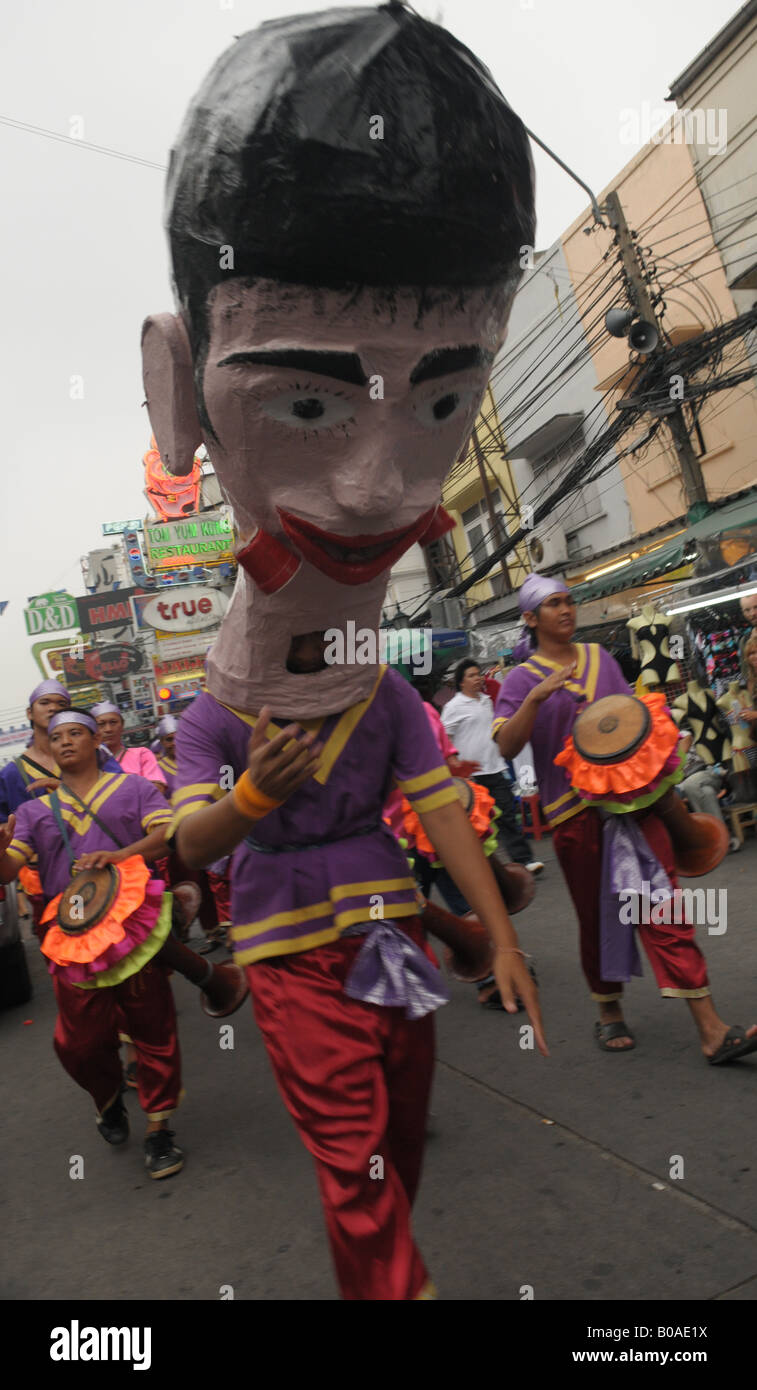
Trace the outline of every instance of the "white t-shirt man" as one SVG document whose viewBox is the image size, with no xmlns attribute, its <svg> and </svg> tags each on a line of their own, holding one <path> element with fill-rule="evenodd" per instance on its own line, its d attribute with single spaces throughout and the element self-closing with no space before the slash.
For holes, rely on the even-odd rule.
<svg viewBox="0 0 757 1390">
<path fill-rule="evenodd" d="M 480 773 L 486 776 L 501 773 L 507 774 L 507 765 L 492 737 L 491 729 L 494 717 L 492 700 L 482 692 L 476 697 L 470 697 L 458 692 L 444 706 L 441 716 L 444 727 L 457 748 L 461 758 L 466 761 L 474 761 L 480 764 Z"/>
</svg>

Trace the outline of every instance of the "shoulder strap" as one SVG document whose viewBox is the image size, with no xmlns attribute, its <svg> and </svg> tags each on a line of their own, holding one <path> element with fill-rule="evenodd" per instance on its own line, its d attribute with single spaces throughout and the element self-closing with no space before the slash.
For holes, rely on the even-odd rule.
<svg viewBox="0 0 757 1390">
<path fill-rule="evenodd" d="M 112 832 L 98 817 L 92 809 L 68 786 L 61 781 L 61 788 L 63 789 L 78 802 L 79 805 L 84 811 L 94 822 L 111 840 L 120 850 L 126 847 L 123 844 Z"/>
<path fill-rule="evenodd" d="M 52 811 L 62 838 L 69 862 L 69 868 L 72 872 L 76 859 L 72 849 L 69 835 L 62 817 L 60 803 L 57 791 L 52 793 L 50 799 L 50 803 Z"/>
<path fill-rule="evenodd" d="M 37 779 L 27 775 L 23 764 L 26 760 L 41 776 L 51 777 L 53 775 L 48 768 L 45 768 L 27 754 L 16 757 L 13 761 L 19 772 L 24 782 L 24 786 L 28 786 L 32 781 Z"/>
</svg>

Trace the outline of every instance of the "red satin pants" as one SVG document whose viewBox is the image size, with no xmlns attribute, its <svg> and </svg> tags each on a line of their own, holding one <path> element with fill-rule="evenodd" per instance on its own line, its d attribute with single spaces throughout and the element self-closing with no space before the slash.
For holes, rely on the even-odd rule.
<svg viewBox="0 0 757 1390">
<path fill-rule="evenodd" d="M 586 808 L 554 828 L 553 842 L 579 921 L 581 964 L 594 999 L 607 1002 L 621 997 L 624 985 L 620 982 L 602 980 L 600 972 L 600 895 L 602 852 L 602 824 L 596 809 Z M 667 997 L 700 997 L 709 994 L 706 962 L 694 938 L 694 927 L 687 923 L 641 924 L 636 928 L 661 992 Z M 678 886 L 670 837 L 662 820 L 651 811 L 638 816 L 638 824 L 648 844 L 664 868 L 674 888 Z"/>
<path fill-rule="evenodd" d="M 54 1046 L 62 1064 L 73 1080 L 91 1095 L 100 1114 L 120 1092 L 122 1077 L 118 1031 L 123 1018 L 137 1051 L 137 1090 L 140 1104 L 150 1120 L 168 1118 L 178 1106 L 181 1090 L 181 1069 L 174 1000 L 167 972 L 154 962 L 150 962 L 137 973 L 119 985 L 86 990 L 52 976 L 59 1011 L 54 1034 Z"/>
<path fill-rule="evenodd" d="M 302 1140 L 314 1158 L 332 1254 L 342 1295 L 345 1300 L 409 1300 L 428 1296 L 428 1275 L 411 1233 L 411 1207 L 420 1179 L 434 1052 L 433 1015 L 409 1022 L 400 1008 L 384 1008 L 351 999 L 343 991 L 344 981 L 364 939 L 349 937 L 309 951 L 261 961 L 247 967 L 254 1010 L 284 1100 Z M 417 919 L 405 919 L 402 926 L 430 954 Z"/>
</svg>

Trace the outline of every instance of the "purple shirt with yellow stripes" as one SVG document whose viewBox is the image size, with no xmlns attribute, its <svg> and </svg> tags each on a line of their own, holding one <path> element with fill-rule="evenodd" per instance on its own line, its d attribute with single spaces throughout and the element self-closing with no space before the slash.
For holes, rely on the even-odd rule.
<svg viewBox="0 0 757 1390">
<path fill-rule="evenodd" d="M 232 938 L 236 963 L 245 965 L 267 957 L 304 951 L 334 940 L 353 924 L 380 917 L 393 920 L 418 913 L 416 887 L 404 854 L 390 829 L 382 822 L 384 804 L 395 783 L 420 814 L 454 802 L 458 797 L 417 693 L 396 672 L 382 667 L 370 696 L 339 714 L 320 720 L 299 721 L 306 730 L 315 730 L 323 747 L 320 770 L 279 807 L 251 826 L 251 835 L 235 851 L 232 868 Z M 179 789 L 174 793 L 174 827 L 203 806 L 224 796 L 248 765 L 248 745 L 257 717 L 227 708 L 203 693 L 182 716 L 176 738 Z M 272 739 L 290 720 L 273 720 L 265 731 Z"/>
<path fill-rule="evenodd" d="M 99 850 L 114 850 L 116 846 L 105 830 L 100 828 L 88 813 L 90 808 L 125 848 L 171 820 L 171 812 L 163 794 L 146 779 L 136 774 L 105 772 L 82 799 L 87 809 L 62 787 L 58 791 L 62 818 L 75 856 Z M 65 888 L 71 877 L 68 855 L 56 822 L 49 794 L 23 804 L 17 810 L 14 837 L 6 853 L 22 865 L 38 855 L 38 868 L 45 896 L 49 901 Z"/>
<path fill-rule="evenodd" d="M 587 704 L 611 694 L 630 694 L 630 690 L 621 668 L 605 649 L 596 644 L 575 643 L 578 654 L 577 668 L 572 679 L 540 704 L 530 739 L 534 760 L 534 771 L 543 812 L 548 824 L 554 826 L 574 815 L 587 804 L 571 787 L 565 769 L 554 765 L 554 760 L 572 731 L 577 715 Z M 560 663 L 534 654 L 505 676 L 496 701 L 493 734 L 519 710 L 530 690 L 560 667 Z"/>
</svg>

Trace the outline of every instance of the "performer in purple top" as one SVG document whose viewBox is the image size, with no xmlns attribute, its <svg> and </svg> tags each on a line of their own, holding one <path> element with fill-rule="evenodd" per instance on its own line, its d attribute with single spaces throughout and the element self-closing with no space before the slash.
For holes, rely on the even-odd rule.
<svg viewBox="0 0 757 1390">
<path fill-rule="evenodd" d="M 50 967 L 58 1006 L 54 1046 L 64 1068 L 94 1099 L 99 1132 L 109 1144 L 122 1144 L 129 1136 L 128 1118 L 121 1099 L 121 1066 L 118 1053 L 118 1024 L 124 1015 L 137 1050 L 137 1091 L 146 1116 L 145 1161 L 150 1177 L 161 1179 L 180 1171 L 184 1160 L 167 1125 L 181 1097 L 180 1057 L 173 998 L 166 970 L 151 958 L 135 973 L 128 974 L 125 962 L 103 973 L 114 981 L 94 988 L 83 975 Z M 0 830 L 0 881 L 9 883 L 35 854 L 45 898 L 49 903 L 68 886 L 72 871 L 130 862 L 139 856 L 151 863 L 163 852 L 170 811 L 161 793 L 139 775 L 100 771 L 97 755 L 98 738 L 96 722 L 86 711 L 72 709 L 56 714 L 49 724 L 50 747 L 60 767 L 62 780 L 55 793 L 24 803 Z M 163 884 L 156 882 L 151 896 L 161 902 Z"/>
<path fill-rule="evenodd" d="M 216 64 L 190 108 L 170 162 L 167 217 L 179 313 L 151 315 L 142 329 L 145 390 L 158 447 L 166 466 L 182 474 L 203 439 L 234 514 L 240 540 L 238 582 L 207 663 L 207 692 L 183 715 L 177 735 L 176 842 L 185 863 L 200 868 L 233 851 L 233 938 L 280 1090 L 315 1164 L 339 1283 L 345 1299 L 426 1300 L 434 1293 L 412 1233 L 409 1213 L 420 1175 L 433 1054 L 432 1012 L 446 996 L 424 940 L 409 866 L 381 816 L 393 779 L 398 780 L 445 865 L 496 943 L 495 974 L 506 1009 L 515 1013 L 517 993 L 528 1007 L 537 1045 L 546 1053 L 537 994 L 492 874 L 443 763 L 416 692 L 379 664 L 378 633 L 390 566 L 417 540 L 430 544 L 452 524 L 440 505 L 442 481 L 470 437 L 519 280 L 521 250 L 534 236 L 533 174 L 526 132 L 479 61 L 449 34 L 397 3 L 288 17 L 241 36 Z M 391 112 L 391 139 L 372 139 L 368 112 Z M 381 1159 L 381 1181 L 371 1171 L 371 1156 Z"/>
<path fill-rule="evenodd" d="M 635 1046 L 634 1034 L 622 1018 L 622 980 L 601 978 L 600 909 L 602 858 L 602 829 L 599 811 L 580 799 L 570 785 L 565 769 L 554 764 L 582 707 L 609 694 L 631 694 L 620 667 L 604 649 L 595 644 L 574 643 L 576 605 L 564 581 L 533 574 L 526 579 L 519 593 L 519 606 L 525 620 L 532 654 L 504 678 L 495 707 L 493 734 L 504 757 L 513 758 L 530 740 L 543 809 L 554 832 L 553 841 L 579 920 L 582 965 L 594 1000 L 598 1001 L 600 1018 L 594 1033 L 602 1050 L 627 1051 Z M 718 1064 L 757 1048 L 757 1027 L 732 1029 L 717 1015 L 712 1001 L 704 958 L 695 941 L 691 924 L 640 924 L 638 931 L 663 996 L 687 999 L 707 1059 Z M 653 808 L 635 814 L 655 867 L 661 865 L 674 888 L 676 883 L 672 846 L 667 829 Z M 631 973 L 642 973 L 637 956 Z"/>
</svg>

